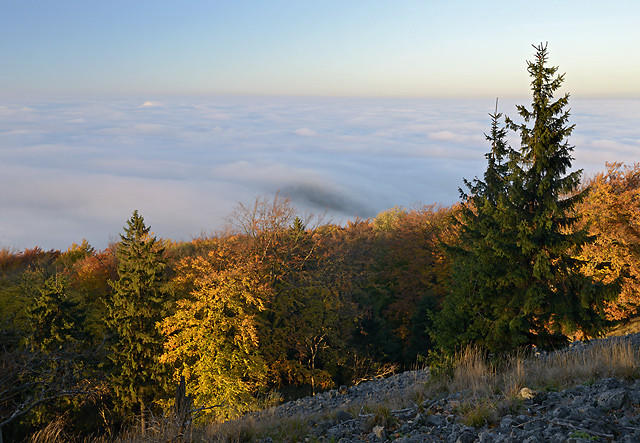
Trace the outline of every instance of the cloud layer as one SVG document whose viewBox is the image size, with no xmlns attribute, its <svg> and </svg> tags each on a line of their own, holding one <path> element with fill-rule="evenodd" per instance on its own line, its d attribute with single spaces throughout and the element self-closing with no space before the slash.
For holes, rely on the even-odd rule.
<svg viewBox="0 0 640 443">
<path fill-rule="evenodd" d="M 251 203 L 257 195 L 279 191 L 289 195 L 300 211 L 326 212 L 336 223 L 356 217 L 371 217 L 388 207 L 418 203 L 455 203 L 463 177 L 469 179 L 484 172 L 487 144 L 482 133 L 489 131 L 489 115 L 495 103 L 487 100 L 268 98 L 194 97 L 181 99 L 22 100 L 0 100 L 0 203 L 0 247 L 40 247 L 64 249 L 84 238 L 100 249 L 116 238 L 133 210 L 137 208 L 158 236 L 182 241 L 220 228 L 238 202 Z M 577 124 L 570 142 L 576 146 L 574 166 L 590 174 L 604 170 L 605 161 L 635 162 L 640 148 L 640 100 L 578 100 L 573 99 L 572 122 Z M 514 118 L 515 102 L 500 104 L 502 111 Z"/>
</svg>

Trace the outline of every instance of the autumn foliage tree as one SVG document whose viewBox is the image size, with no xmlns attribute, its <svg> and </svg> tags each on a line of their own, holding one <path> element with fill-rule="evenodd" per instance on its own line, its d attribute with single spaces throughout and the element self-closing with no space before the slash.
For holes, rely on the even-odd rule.
<svg viewBox="0 0 640 443">
<path fill-rule="evenodd" d="M 222 239 L 211 239 L 210 251 L 204 256 L 184 259 L 178 269 L 177 283 L 193 288 L 186 298 L 177 301 L 176 312 L 162 321 L 160 326 L 167 340 L 160 360 L 174 366 L 176 379 L 184 376 L 189 394 L 193 396 L 196 407 L 215 407 L 212 412 L 219 417 L 228 418 L 255 408 L 256 404 L 254 395 L 266 387 L 266 364 L 259 352 L 257 316 L 264 308 L 269 289 L 257 277 L 253 268 L 256 263 L 244 254 L 238 254 L 244 239 L 235 237 Z"/>
<path fill-rule="evenodd" d="M 178 267 L 178 283 L 189 290 L 189 296 L 177 302 L 178 309 L 175 314 L 162 322 L 162 328 L 167 340 L 162 360 L 175 365 L 177 369 L 176 376 L 184 376 L 198 407 L 218 406 L 212 412 L 218 416 L 229 417 L 257 407 L 257 394 L 264 392 L 269 383 L 276 383 L 290 365 L 286 349 L 288 336 L 279 336 L 287 327 L 280 323 L 282 307 L 286 305 L 286 277 L 291 268 L 297 266 L 296 242 L 301 238 L 290 236 L 289 228 L 294 219 L 294 210 L 287 198 L 262 196 L 257 198 L 253 206 L 239 205 L 229 219 L 237 227 L 234 232 L 208 240 L 207 249 L 197 256 L 184 258 Z"/>
<path fill-rule="evenodd" d="M 382 314 L 393 329 L 395 335 L 402 345 L 404 361 L 408 364 L 415 363 L 417 355 L 425 355 L 432 344 L 427 332 L 431 322 L 428 313 L 436 310 L 447 294 L 447 285 L 450 269 L 448 259 L 442 246 L 442 242 L 451 242 L 457 235 L 450 218 L 458 211 L 456 207 L 443 207 L 435 205 L 420 205 L 410 209 L 396 207 L 381 213 L 373 220 L 373 227 L 381 238 L 380 245 L 382 256 L 376 277 L 388 295 Z"/>
<path fill-rule="evenodd" d="M 212 414 L 227 417 L 259 407 L 262 397 L 270 390 L 288 386 L 310 385 L 312 390 L 330 387 L 333 382 L 327 367 L 338 359 L 338 349 L 344 349 L 350 329 L 354 327 L 355 316 L 349 316 L 351 306 L 336 279 L 339 270 L 328 265 L 335 259 L 334 241 L 329 241 L 331 229 L 308 229 L 309 218 L 298 217 L 288 197 L 258 197 L 253 205 L 239 205 L 230 219 L 237 228 L 229 233 L 197 242 L 195 255 L 185 257 L 178 267 L 178 285 L 189 294 L 177 302 L 177 312 L 161 323 L 166 342 L 162 361 L 176 366 L 176 378 L 185 377 L 188 391 L 193 395 L 197 407 L 212 407 Z"/>
<path fill-rule="evenodd" d="M 606 283 L 621 281 L 621 292 L 616 301 L 606 303 L 607 316 L 613 320 L 619 320 L 639 315 L 640 303 L 640 165 L 626 166 L 621 163 L 608 163 L 606 172 L 600 173 L 586 182 L 589 191 L 585 199 L 577 206 L 576 211 L 580 218 L 578 227 L 587 228 L 594 241 L 585 245 L 578 256 L 584 263 L 582 270 L 586 274 Z"/>
</svg>

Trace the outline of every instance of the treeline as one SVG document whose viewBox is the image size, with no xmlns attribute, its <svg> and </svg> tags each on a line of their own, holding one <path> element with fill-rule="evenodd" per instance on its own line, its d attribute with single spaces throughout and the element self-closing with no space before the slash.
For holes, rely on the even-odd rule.
<svg viewBox="0 0 640 443">
<path fill-rule="evenodd" d="M 128 221 L 120 242 L 98 252 L 85 241 L 63 252 L 35 249 L 20 251 L 1 250 L 0 304 L 2 315 L 3 361 L 0 376 L 3 391 L 1 417 L 5 421 L 43 399 L 49 399 L 5 426 L 5 435 L 53 419 L 64 410 L 78 433 L 106 427 L 115 432 L 118 423 L 149 410 L 158 413 L 171 406 L 175 385 L 183 376 L 196 407 L 220 405 L 208 412 L 224 418 L 261 407 L 284 396 L 308 394 L 343 384 L 352 384 L 410 366 L 429 349 L 428 314 L 440 304 L 446 292 L 447 262 L 439 243 L 454 236 L 450 218 L 457 208 L 421 207 L 410 210 L 394 208 L 371 220 L 357 220 L 340 226 L 300 216 L 285 196 L 259 197 L 251 206 L 239 206 L 230 219 L 236 225 L 223 233 L 178 243 L 156 238 L 136 211 Z"/>
<path fill-rule="evenodd" d="M 373 218 L 338 225 L 298 213 L 286 196 L 262 197 L 236 208 L 225 231 L 183 243 L 157 238 L 136 210 L 127 222 L 118 242 L 99 252 L 84 240 L 65 251 L 0 250 L 0 439 L 18 440 L 56 419 L 70 435 L 115 434 L 132 424 L 144 431 L 150 414 L 225 419 L 292 397 L 359 382 L 423 364 L 440 353 L 450 353 L 472 344 L 495 354 L 534 346 L 556 348 L 573 339 L 600 335 L 616 323 L 637 316 L 640 305 L 640 165 L 607 164 L 607 171 L 580 182 L 578 173 L 568 174 L 571 147 L 565 142 L 573 127 L 568 125 L 567 96 L 553 101 L 552 94 L 563 81 L 546 64 L 546 47 L 540 46 L 529 68 L 534 96 L 532 111 L 518 107 L 525 124 L 507 119 L 503 128 L 497 111 L 492 115 L 485 176 L 468 181 L 460 203 L 450 207 L 431 205 L 390 209 Z M 505 142 L 508 129 L 521 135 L 521 148 L 513 149 Z"/>
<path fill-rule="evenodd" d="M 120 242 L 98 252 L 85 241 L 64 251 L 34 249 L 0 252 L 0 297 L 2 356 L 0 371 L 0 410 L 5 436 L 19 436 L 63 415 L 71 433 L 113 432 L 148 410 L 158 415 L 171 408 L 176 384 L 183 376 L 196 408 L 218 406 L 207 411 L 221 419 L 258 408 L 291 395 L 300 395 L 361 381 L 423 363 L 440 332 L 433 327 L 446 298 L 459 283 L 452 279 L 452 256 L 446 246 L 459 243 L 461 205 L 449 207 L 425 206 L 389 209 L 370 220 L 357 220 L 341 226 L 301 217 L 286 197 L 259 197 L 252 205 L 238 207 L 231 220 L 237 228 L 186 243 L 154 238 L 137 211 L 128 222 Z M 620 298 L 605 304 L 608 320 L 623 320 L 636 315 L 640 302 L 638 272 L 640 265 L 638 221 L 640 204 L 640 165 L 630 167 L 615 164 L 586 183 L 591 191 L 575 212 L 579 226 L 587 226 L 596 240 L 579 253 L 585 259 L 582 272 L 605 282 L 623 279 Z"/>
</svg>

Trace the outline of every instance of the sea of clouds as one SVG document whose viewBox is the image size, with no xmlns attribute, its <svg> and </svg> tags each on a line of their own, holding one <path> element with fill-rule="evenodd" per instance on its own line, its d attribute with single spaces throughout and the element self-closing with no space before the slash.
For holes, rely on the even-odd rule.
<svg viewBox="0 0 640 443">
<path fill-rule="evenodd" d="M 0 248 L 21 248 L 65 249 L 85 238 L 99 250 L 116 240 L 134 209 L 138 209 L 157 236 L 174 240 L 186 240 L 221 229 L 237 203 L 251 204 L 258 195 L 288 194 L 299 211 L 323 214 L 337 224 L 356 217 L 369 218 L 390 207 L 437 203 L 448 205 L 458 201 L 463 178 L 481 176 L 486 165 L 484 155 L 490 148 L 483 134 L 489 131 L 494 99 L 400 99 L 233 97 L 144 98 L 54 99 L 15 97 L 0 100 Z M 569 143 L 576 146 L 574 169 L 583 168 L 586 176 L 605 170 L 605 162 L 636 163 L 640 149 L 640 99 L 571 99 L 571 122 L 577 125 Z M 499 111 L 516 118 L 515 103 L 529 105 L 529 100 L 501 100 Z"/>
</svg>

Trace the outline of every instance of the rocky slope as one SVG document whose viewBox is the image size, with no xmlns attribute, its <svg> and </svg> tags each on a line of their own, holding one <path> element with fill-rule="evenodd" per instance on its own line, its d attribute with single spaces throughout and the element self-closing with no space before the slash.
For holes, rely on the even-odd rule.
<svg viewBox="0 0 640 443">
<path fill-rule="evenodd" d="M 510 402 L 498 395 L 471 400 L 466 392 L 443 394 L 438 398 L 421 398 L 420 388 L 428 378 L 428 370 L 406 372 L 381 380 L 373 381 L 349 388 L 345 387 L 284 404 L 260 414 L 263 419 L 267 414 L 275 424 L 278 419 L 299 420 L 306 428 L 296 436 L 302 441 L 347 443 L 354 442 L 451 442 L 456 443 L 489 442 L 578 442 L 599 441 L 640 442 L 640 380 L 605 378 L 591 384 L 584 384 L 558 392 L 535 392 L 524 389 L 520 400 Z M 287 433 L 272 433 L 270 437 L 263 438 L 262 443 L 293 440 Z M 640 343 L 640 334 L 616 340 L 629 340 L 637 347 Z M 395 409 L 392 404 L 400 404 L 399 400 L 411 406 Z M 574 352 L 584 351 L 586 345 L 577 345 Z"/>
</svg>

